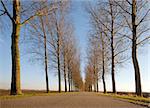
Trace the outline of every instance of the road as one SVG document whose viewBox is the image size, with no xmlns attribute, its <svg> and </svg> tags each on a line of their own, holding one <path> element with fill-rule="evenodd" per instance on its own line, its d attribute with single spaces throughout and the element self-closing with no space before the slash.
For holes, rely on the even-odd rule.
<svg viewBox="0 0 150 108">
<path fill-rule="evenodd" d="M 106 96 L 102 96 L 95 93 L 92 93 L 82 92 L 80 93 L 71 93 L 63 94 L 65 93 L 60 94 L 56 94 L 48 96 L 41 96 L 25 97 L 21 98 L 0 100 L 0 108 L 144 108 L 144 107 L 130 103 L 124 100 L 110 97 Z"/>
</svg>

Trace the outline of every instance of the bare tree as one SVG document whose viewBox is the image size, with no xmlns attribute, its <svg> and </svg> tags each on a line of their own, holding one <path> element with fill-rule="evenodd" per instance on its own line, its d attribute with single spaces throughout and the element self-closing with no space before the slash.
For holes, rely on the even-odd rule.
<svg viewBox="0 0 150 108">
<path fill-rule="evenodd" d="M 123 62 L 124 57 L 121 57 L 121 54 L 125 52 L 127 49 L 126 47 L 122 47 L 124 42 L 124 41 L 121 36 L 118 35 L 118 32 L 122 30 L 122 27 L 119 25 L 123 24 L 123 22 L 120 16 L 120 12 L 118 11 L 118 7 L 114 5 L 114 2 L 110 0 L 104 2 L 100 1 L 98 3 L 96 6 L 91 6 L 93 5 L 89 4 L 86 9 L 90 17 L 90 22 L 92 26 L 94 34 L 99 34 L 100 37 L 101 31 L 104 35 L 104 37 L 107 37 L 107 45 L 109 45 L 107 49 L 111 50 L 107 52 L 110 52 L 111 54 L 111 55 L 108 60 L 111 60 L 111 67 L 112 85 L 112 89 L 113 93 L 116 93 L 115 76 L 115 65 L 120 63 Z M 101 43 L 102 38 L 101 37 L 100 42 L 101 44 L 102 42 Z M 122 44 L 122 46 L 118 46 L 121 44 Z"/>
<path fill-rule="evenodd" d="M 137 49 L 139 45 L 142 45 L 146 43 L 150 38 L 150 36 L 144 33 L 149 32 L 150 28 L 147 23 L 149 23 L 150 12 L 149 3 L 150 3 L 149 0 L 134 0 L 130 1 L 128 0 L 124 0 L 119 2 L 115 1 L 115 2 L 120 8 L 121 12 L 122 10 L 122 15 L 126 22 L 125 26 L 123 26 L 126 31 L 127 29 L 128 33 L 122 33 L 127 39 L 131 40 L 132 44 L 132 59 L 135 72 L 135 90 L 137 95 L 140 96 L 142 95 L 141 81 L 140 70 L 138 61 L 137 56 Z"/>
<path fill-rule="evenodd" d="M 72 66 L 72 75 L 73 85 L 71 86 L 74 86 L 76 92 L 77 91 L 82 90 L 83 84 L 82 78 L 80 72 L 81 74 L 80 69 L 80 56 L 77 54 L 74 58 L 73 60 L 74 62 Z"/>
<path fill-rule="evenodd" d="M 92 90 L 92 75 L 93 71 L 91 66 L 92 65 L 88 64 L 85 70 L 86 74 L 85 81 L 85 91 L 87 91 L 91 92 Z"/>
<path fill-rule="evenodd" d="M 90 88 L 89 89 L 90 92 L 91 90 L 91 86 L 93 85 L 94 86 L 94 90 L 96 93 L 96 91 L 98 92 L 99 91 L 98 88 L 99 87 L 98 84 L 100 77 L 100 65 L 101 59 L 100 61 L 101 56 L 100 49 L 101 51 L 99 44 L 100 46 L 99 40 L 96 39 L 98 38 L 93 38 L 93 36 L 91 36 L 89 41 L 89 45 L 90 45 L 88 49 L 89 49 L 88 56 L 88 62 L 86 70 L 87 76 L 85 77 L 87 77 L 86 80 L 86 87 Z M 88 80 L 92 80 L 93 81 L 88 81 Z M 92 75 L 90 76 L 87 75 Z M 92 82 L 92 85 L 91 84 Z"/>
<path fill-rule="evenodd" d="M 10 20 L 11 20 L 12 26 L 11 45 L 12 43 L 11 47 L 12 63 L 12 71 L 11 88 L 11 94 L 14 95 L 21 94 L 20 79 L 20 54 L 19 47 L 20 31 L 21 27 L 26 24 L 31 20 L 35 18 L 35 17 L 40 15 L 43 13 L 41 13 L 44 8 L 40 9 L 42 10 L 35 11 L 30 14 L 28 14 L 27 18 L 24 13 L 28 11 L 29 13 L 28 9 L 26 9 L 22 6 L 26 3 L 22 2 L 22 5 L 20 0 L 13 0 L 12 3 L 13 13 L 9 12 L 9 10 L 5 3 L 1 0 L 0 3 L 1 1 L 2 10 L 0 10 L 0 16 L 7 15 Z M 11 16 L 12 15 L 14 16 Z"/>
<path fill-rule="evenodd" d="M 64 39 L 63 42 L 63 64 L 64 70 L 63 68 L 64 73 L 64 77 L 65 87 L 65 92 L 67 92 L 67 78 L 66 75 L 67 77 L 66 70 L 66 53 L 67 55 L 66 43 L 65 45 L 66 41 Z"/>
<path fill-rule="evenodd" d="M 82 85 L 82 79 L 80 75 L 80 55 L 77 48 L 76 40 L 74 34 L 74 29 L 72 23 L 71 24 L 68 20 L 65 24 L 64 29 L 64 33 L 62 38 L 61 47 L 61 64 L 63 64 L 62 67 L 63 74 L 64 78 L 65 86 L 65 91 L 67 91 L 67 78 L 68 80 L 68 87 L 69 85 L 68 90 L 69 92 L 75 90 L 80 90 Z"/>
<path fill-rule="evenodd" d="M 63 38 L 65 34 L 66 27 L 65 26 L 67 25 L 65 25 L 67 21 L 66 18 L 67 20 L 67 14 L 69 7 L 69 1 L 60 1 L 62 2 L 58 3 L 57 4 L 58 9 L 53 12 L 52 13 L 50 17 L 51 27 L 51 29 L 49 30 L 51 34 L 51 38 L 50 42 L 51 46 L 53 49 L 52 54 L 53 52 L 54 58 L 52 59 L 55 59 L 54 62 L 55 63 L 57 64 L 58 77 L 58 88 L 59 90 L 57 91 L 61 92 L 61 66 L 62 68 L 61 63 L 62 52 L 61 54 L 63 47 Z"/>
<path fill-rule="evenodd" d="M 48 94 L 49 90 L 48 75 L 48 54 L 47 50 L 48 52 L 47 43 L 50 41 L 47 39 L 49 35 L 48 32 L 48 28 L 50 25 L 48 20 L 48 16 L 51 14 L 48 12 L 48 5 L 47 7 L 46 3 L 48 4 L 48 3 L 43 1 L 44 2 L 39 3 L 39 6 L 40 10 L 43 6 L 45 7 L 45 11 L 43 11 L 44 15 L 39 16 L 34 20 L 33 20 L 28 24 L 30 25 L 29 30 L 30 34 L 31 34 L 29 38 L 30 44 L 31 42 L 33 46 L 31 48 L 33 49 L 28 52 L 34 55 L 35 60 L 36 58 L 35 57 L 38 56 L 38 58 L 38 61 L 41 57 L 41 61 L 44 62 L 45 70 L 46 87 L 46 91 Z M 53 5 L 49 6 L 49 8 L 53 7 L 51 6 Z"/>
<path fill-rule="evenodd" d="M 105 52 L 107 51 L 105 45 L 106 45 L 104 40 L 102 36 L 102 31 L 100 34 L 101 43 L 101 47 L 102 59 L 102 77 L 103 85 L 104 93 L 106 93 L 106 89 L 105 76 L 105 72 L 106 74 L 105 69 L 105 64 L 106 60 L 105 62 L 106 58 L 105 60 L 106 55 L 105 57 L 106 53 Z"/>
<path fill-rule="evenodd" d="M 62 52 L 61 50 L 62 54 L 62 58 L 63 68 L 64 74 L 63 72 L 64 77 L 65 87 L 65 92 L 67 92 L 67 70 L 68 72 L 67 65 L 67 61 L 69 60 L 67 60 L 70 53 L 71 52 L 69 52 L 72 46 L 71 47 L 72 44 L 70 43 L 74 40 L 72 40 L 73 34 L 73 30 L 70 23 L 66 24 L 65 28 L 64 32 L 65 30 L 64 35 L 62 38 Z"/>
<path fill-rule="evenodd" d="M 74 58 L 74 56 L 76 52 L 75 51 L 74 41 L 71 39 L 70 39 L 67 44 L 67 57 L 66 55 L 67 64 L 68 76 L 68 80 L 69 92 L 72 91 L 72 68 L 73 64 L 74 60 L 73 62 Z"/>
</svg>

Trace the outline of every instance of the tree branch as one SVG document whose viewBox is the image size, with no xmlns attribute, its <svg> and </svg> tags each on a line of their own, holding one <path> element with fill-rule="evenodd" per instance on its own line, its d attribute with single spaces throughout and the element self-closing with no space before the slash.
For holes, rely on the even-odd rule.
<svg viewBox="0 0 150 108">
<path fill-rule="evenodd" d="M 15 21 L 13 18 L 13 16 L 12 18 L 6 7 L 2 0 L 1 1 L 1 3 L 5 11 L 5 12 L 9 18 L 10 18 L 12 22 L 16 22 Z"/>
<path fill-rule="evenodd" d="M 128 57 L 128 58 L 122 61 L 117 61 L 116 64 L 121 64 L 129 60 L 131 57 Z"/>
<path fill-rule="evenodd" d="M 0 14 L 1 17 L 3 15 L 6 14 L 6 11 L 0 10 L 0 11 L 4 12 Z"/>
<path fill-rule="evenodd" d="M 137 33 L 137 38 L 138 38 L 144 33 L 150 30 L 150 28 L 148 28 L 142 31 L 138 34 Z"/>
<path fill-rule="evenodd" d="M 99 19 L 98 18 L 96 14 L 93 10 L 89 10 L 90 13 L 98 24 L 100 22 L 108 31 L 112 31 Z"/>
<path fill-rule="evenodd" d="M 133 4 L 128 1 L 130 0 L 125 0 L 129 3 L 128 4 L 132 5 Z"/>
<path fill-rule="evenodd" d="M 126 20 L 128 27 L 129 25 L 130 30 L 132 30 L 132 28 L 128 20 L 124 14 L 123 17 L 125 18 L 125 22 Z"/>
<path fill-rule="evenodd" d="M 41 14 L 39 11 L 42 11 L 44 8 L 41 10 L 40 10 L 37 12 L 33 15 L 28 18 L 21 23 L 21 25 L 23 25 L 27 23 L 31 20 L 35 18 L 37 16 L 41 16 L 45 14 Z M 49 12 L 46 14 L 50 15 L 48 14 L 50 11 L 51 12 L 55 9 L 57 9 L 57 7 L 53 7 L 53 8 L 49 10 Z"/>
<path fill-rule="evenodd" d="M 21 25 L 23 25 L 27 23 L 29 22 L 27 21 L 33 20 L 31 19 L 35 19 L 33 18 L 39 15 L 38 13 L 37 13 L 33 15 L 28 18 L 21 23 Z"/>
<path fill-rule="evenodd" d="M 147 37 L 136 44 L 139 45 L 143 43 L 143 42 L 149 39 L 150 39 L 150 36 Z"/>
<path fill-rule="evenodd" d="M 114 1 L 121 9 L 130 15 L 132 15 L 132 14 L 123 8 L 118 2 Z"/>
<path fill-rule="evenodd" d="M 150 11 L 150 8 L 143 17 L 139 22 L 137 25 L 137 26 L 140 25 L 140 22 L 141 24 Z"/>
<path fill-rule="evenodd" d="M 118 32 L 117 34 L 122 35 L 122 36 L 127 38 L 131 40 L 133 39 L 128 36 L 129 35 L 122 34 Z"/>
<path fill-rule="evenodd" d="M 114 55 L 114 57 L 115 57 L 121 53 L 122 53 L 129 49 L 130 48 L 127 48 L 123 50 Z"/>
</svg>

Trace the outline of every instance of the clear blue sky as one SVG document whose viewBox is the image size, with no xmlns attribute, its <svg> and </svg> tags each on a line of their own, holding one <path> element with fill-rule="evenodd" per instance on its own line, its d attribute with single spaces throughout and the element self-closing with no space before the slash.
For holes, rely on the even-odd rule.
<svg viewBox="0 0 150 108">
<path fill-rule="evenodd" d="M 25 55 L 23 52 L 23 47 L 20 47 L 21 51 L 21 85 L 22 89 L 45 89 L 45 77 L 44 70 L 43 66 L 38 63 L 31 63 L 29 60 L 29 55 Z M 73 5 L 73 10 L 72 17 L 75 28 L 75 34 L 81 51 L 81 68 L 83 79 L 84 77 L 84 68 L 86 64 L 86 53 L 88 37 L 88 33 L 89 27 L 88 20 L 89 20 L 83 8 L 83 2 L 79 1 L 75 1 Z M 10 54 L 11 42 L 11 29 L 5 29 L 5 31 L 1 33 L 0 34 L 0 89 L 8 89 L 10 88 L 11 76 L 11 52 Z M 129 62 L 124 64 L 124 66 L 117 69 L 116 78 L 116 87 L 118 91 L 133 91 L 135 90 L 134 85 L 134 72 L 133 67 L 130 59 Z M 143 48 L 145 50 L 140 50 L 138 54 L 140 67 L 141 71 L 142 87 L 143 91 L 145 91 L 150 92 L 150 86 L 148 86 L 150 81 L 150 49 L 150 44 Z M 51 71 L 49 71 L 49 77 L 50 89 L 53 90 L 57 90 L 57 75 Z M 111 76 L 107 74 L 106 78 L 107 82 L 106 85 L 108 90 L 111 90 Z M 98 87 L 102 90 L 103 90 L 101 81 Z M 8 23 L 10 23 L 9 20 Z"/>
</svg>

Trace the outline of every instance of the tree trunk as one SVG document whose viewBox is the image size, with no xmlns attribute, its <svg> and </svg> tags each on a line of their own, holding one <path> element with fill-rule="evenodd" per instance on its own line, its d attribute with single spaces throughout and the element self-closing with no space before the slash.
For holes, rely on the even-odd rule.
<svg viewBox="0 0 150 108">
<path fill-rule="evenodd" d="M 89 93 L 91 90 L 90 89 L 90 85 L 88 85 L 88 89 Z"/>
<path fill-rule="evenodd" d="M 64 52 L 64 76 L 65 88 L 65 92 L 67 92 L 67 87 L 66 74 L 66 65 L 65 61 L 66 63 L 65 54 Z"/>
<path fill-rule="evenodd" d="M 90 90 L 92 93 L 92 85 L 90 85 Z"/>
<path fill-rule="evenodd" d="M 95 63 L 95 59 L 94 61 L 94 92 L 96 92 L 96 72 Z"/>
<path fill-rule="evenodd" d="M 92 92 L 92 86 L 93 85 L 89 84 L 89 92 Z"/>
<path fill-rule="evenodd" d="M 45 69 L 46 81 L 46 86 L 47 94 L 49 92 L 49 88 L 48 77 L 48 71 L 47 64 L 48 66 L 47 61 L 47 48 L 46 39 L 46 35 L 44 35 L 44 44 L 45 56 Z M 45 34 L 45 33 L 44 32 L 44 34 Z"/>
<path fill-rule="evenodd" d="M 71 92 L 73 89 L 73 85 L 72 74 L 72 70 L 70 74 L 70 78 L 71 88 Z"/>
<path fill-rule="evenodd" d="M 104 93 L 106 93 L 106 89 L 105 78 L 105 60 L 104 51 L 105 51 L 103 37 L 102 38 L 102 33 L 101 31 L 101 36 L 100 34 L 102 45 L 102 68 L 103 66 L 102 77 L 103 85 Z"/>
<path fill-rule="evenodd" d="M 70 72 L 69 65 L 68 63 L 68 79 L 69 91 L 70 93 L 71 89 L 70 78 L 70 74 L 69 70 Z"/>
<path fill-rule="evenodd" d="M 132 0 L 132 27 L 133 31 L 132 29 L 133 36 L 132 41 L 132 59 L 135 72 L 135 83 L 136 87 L 135 85 L 136 90 L 136 94 L 139 96 L 141 96 L 142 95 L 141 84 L 140 71 L 138 62 L 137 58 L 137 54 L 136 49 L 137 51 L 137 47 L 136 40 L 137 42 L 136 31 L 136 26 L 137 28 L 136 23 L 136 0 Z"/>
<path fill-rule="evenodd" d="M 49 88 L 48 77 L 48 67 L 47 69 L 48 65 L 47 52 L 47 40 L 46 33 L 44 25 L 44 21 L 41 15 L 40 19 L 42 28 L 42 30 L 44 37 L 44 58 L 45 66 L 45 70 L 46 84 L 46 92 L 48 93 L 49 92 Z"/>
<path fill-rule="evenodd" d="M 99 92 L 98 81 L 98 77 L 97 80 L 97 92 Z"/>
<path fill-rule="evenodd" d="M 111 71 L 112 77 L 112 85 L 113 93 L 116 93 L 115 78 L 115 74 L 114 70 L 115 66 L 114 61 L 114 45 L 113 47 L 114 41 L 114 19 L 113 14 L 112 3 L 110 3 L 111 17 L 111 52 L 112 62 L 111 66 L 112 65 Z"/>
<path fill-rule="evenodd" d="M 96 83 L 94 78 L 94 92 L 96 92 Z"/>
<path fill-rule="evenodd" d="M 59 82 L 58 80 L 59 88 L 59 94 L 61 91 L 61 78 L 60 65 L 60 37 L 58 36 L 57 49 L 57 58 L 58 62 L 57 60 L 58 66 L 58 78 Z"/>
<path fill-rule="evenodd" d="M 12 63 L 12 72 L 11 87 L 11 95 L 16 95 L 21 94 L 21 90 L 20 77 L 20 58 L 19 45 L 20 29 L 20 1 L 18 0 L 14 0 L 13 3 L 13 17 L 14 21 L 12 21 L 12 26 L 13 24 L 11 39 L 12 43 L 11 47 Z"/>
<path fill-rule="evenodd" d="M 106 89 L 105 78 L 105 69 L 104 56 L 104 48 L 102 52 L 103 54 L 102 53 L 103 59 L 102 57 L 103 61 L 103 64 L 102 62 L 103 67 L 103 71 L 102 75 L 103 85 L 104 93 L 106 93 Z"/>
<path fill-rule="evenodd" d="M 111 63 L 112 67 L 111 69 L 112 77 L 112 85 L 113 93 L 116 93 L 115 78 L 115 74 L 114 69 L 115 68 L 114 61 L 114 54 L 113 41 L 113 35 L 111 38 L 112 43 L 111 41 L 111 46 L 112 60 L 112 65 Z"/>
<path fill-rule="evenodd" d="M 60 94 L 61 90 L 61 78 L 60 65 L 60 31 L 58 25 L 56 20 L 56 22 L 57 36 L 57 40 L 58 38 L 57 43 L 57 61 L 58 75 L 58 89 L 60 90 L 58 90 Z"/>
</svg>

